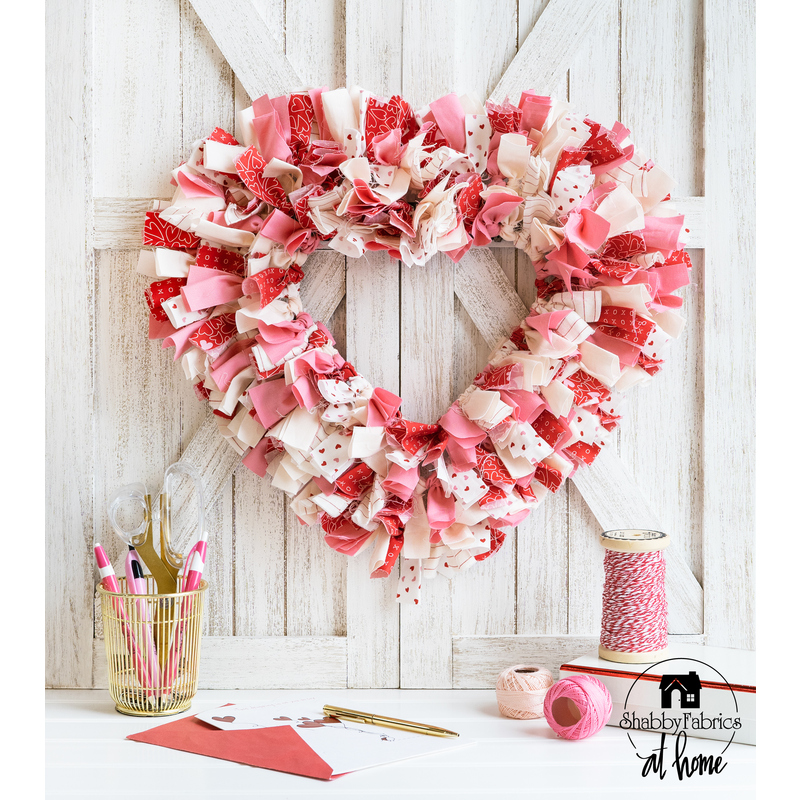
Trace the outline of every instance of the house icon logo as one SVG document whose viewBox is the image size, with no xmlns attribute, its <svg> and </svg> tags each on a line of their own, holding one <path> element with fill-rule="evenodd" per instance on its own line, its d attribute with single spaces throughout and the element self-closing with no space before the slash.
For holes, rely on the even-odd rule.
<svg viewBox="0 0 800 800">
<path fill-rule="evenodd" d="M 691 671 L 687 674 L 663 674 L 659 685 L 661 693 L 661 709 L 673 708 L 673 696 L 677 691 L 680 696 L 680 709 L 698 709 L 700 705 L 700 679 L 695 671 Z"/>
</svg>

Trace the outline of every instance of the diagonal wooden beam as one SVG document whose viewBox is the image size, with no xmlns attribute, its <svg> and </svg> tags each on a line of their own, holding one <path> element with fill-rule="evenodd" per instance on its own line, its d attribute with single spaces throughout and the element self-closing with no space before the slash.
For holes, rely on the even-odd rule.
<svg viewBox="0 0 800 800">
<path fill-rule="evenodd" d="M 490 348 L 500 344 L 527 313 L 528 309 L 492 254 L 486 248 L 469 251 L 454 269 L 454 285 L 456 294 Z M 590 468 L 578 471 L 572 479 L 603 529 L 628 528 L 662 529 L 656 515 L 628 470 L 613 451 L 605 448 Z M 239 462 L 239 456 L 220 436 L 214 416 L 210 414 L 188 446 L 181 460 L 190 462 L 203 475 L 209 506 L 218 497 Z M 670 633 L 700 633 L 703 629 L 703 591 L 681 553 L 673 547 L 668 553 L 667 590 L 670 607 Z M 307 276 L 303 283 L 304 306 L 317 319 L 328 320 L 345 294 L 345 260 L 338 252 L 316 252 L 306 264 Z"/>
<path fill-rule="evenodd" d="M 501 342 L 527 313 L 527 308 L 491 253 L 481 248 L 468 252 L 455 269 L 455 290 L 462 304 L 491 349 Z M 642 492 L 615 452 L 605 448 L 592 466 L 578 471 L 572 479 L 598 522 L 606 530 L 625 528 L 661 529 L 656 516 Z M 680 552 L 674 547 L 668 552 L 667 591 L 670 606 L 669 629 L 671 633 L 698 633 L 703 631 L 703 591 Z"/>
<path fill-rule="evenodd" d="M 456 294 L 490 348 L 507 338 L 509 334 L 528 314 L 528 307 L 521 299 L 496 259 L 487 248 L 472 248 L 454 268 L 454 286 Z"/>
<path fill-rule="evenodd" d="M 251 99 L 255 99 L 265 94 L 276 96 L 283 95 L 302 88 L 304 84 L 270 32 L 266 24 L 250 0 L 190 0 L 195 10 Z"/>
<path fill-rule="evenodd" d="M 579 4 L 573 0 L 550 0 L 531 32 L 490 96 L 493 101 L 500 102 L 508 96 L 512 103 L 517 103 L 522 91 L 530 89 L 544 95 L 551 94 L 571 65 L 578 50 L 593 27 L 598 15 L 612 0 L 583 0 Z"/>
<path fill-rule="evenodd" d="M 623 529 L 647 529 L 663 531 L 663 527 L 649 502 L 617 454 L 612 449 L 604 448 L 590 467 L 585 467 L 577 471 L 571 479 L 601 526 L 604 530 Z M 669 611 L 669 632 L 679 634 L 699 633 L 704 630 L 703 590 L 677 546 L 675 542 L 664 552 L 667 564 L 666 589 Z"/>
<path fill-rule="evenodd" d="M 206 508 L 210 508 L 222 493 L 224 488 L 240 462 L 240 456 L 219 433 L 216 416 L 210 412 L 189 443 L 180 460 L 196 468 L 202 477 Z M 315 319 L 326 321 L 332 316 L 345 292 L 345 257 L 338 253 L 329 251 L 314 254 L 308 261 L 305 267 L 307 274 L 302 284 L 302 295 L 304 307 Z M 174 506 L 180 507 L 181 496 L 177 496 Z"/>
</svg>

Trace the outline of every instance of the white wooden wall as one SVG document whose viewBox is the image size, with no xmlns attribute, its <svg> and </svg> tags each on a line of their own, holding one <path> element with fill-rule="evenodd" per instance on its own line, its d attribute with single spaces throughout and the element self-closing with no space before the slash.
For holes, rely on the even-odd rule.
<svg viewBox="0 0 800 800">
<path fill-rule="evenodd" d="M 312 686 L 407 687 L 492 686 L 499 668 L 524 661 L 557 665 L 597 645 L 603 558 L 597 534 L 631 516 L 666 530 L 704 592 L 704 613 L 670 631 L 687 639 L 725 646 L 753 647 L 753 309 L 746 282 L 753 270 L 753 9 L 751 0 L 549 0 L 499 0 L 252 0 L 257 14 L 306 86 L 359 84 L 378 93 L 400 93 L 419 106 L 452 90 L 490 96 L 526 39 L 554 56 L 552 67 L 539 55 L 537 73 L 515 77 L 527 88 L 570 100 L 596 120 L 626 123 L 640 146 L 676 178 L 693 223 L 693 284 L 684 291 L 687 328 L 656 381 L 630 392 L 628 413 L 611 446 L 639 486 L 639 517 L 594 467 L 531 515 L 496 556 L 450 582 L 440 577 L 426 585 L 420 608 L 395 605 L 393 580 L 369 581 L 364 558 L 349 559 L 327 548 L 318 530 L 300 527 L 280 493 L 240 466 L 211 510 L 208 609 L 201 682 L 206 687 Z M 235 111 L 251 101 L 189 0 L 54 0 L 48 6 L 49 191 L 47 374 L 48 512 L 47 685 L 70 687 L 104 685 L 103 649 L 95 623 L 91 542 L 102 541 L 114 559 L 122 553 L 105 517 L 106 499 L 119 485 L 141 479 L 156 487 L 166 466 L 181 456 L 206 414 L 161 343 L 146 341 L 145 279 L 134 272 L 143 210 L 150 199 L 170 197 L 168 171 L 185 157 L 189 144 L 218 125 L 235 132 Z M 455 295 L 458 268 L 444 257 L 412 271 L 382 254 L 354 261 L 333 253 L 316 259 L 327 292 L 346 295 L 329 322 L 341 350 L 373 383 L 402 394 L 406 416 L 426 422 L 437 418 L 485 364 L 490 347 Z M 501 248 L 493 255 L 526 304 L 536 296 L 525 255 Z M 508 77 L 500 84 L 512 94 L 521 87 Z"/>
</svg>

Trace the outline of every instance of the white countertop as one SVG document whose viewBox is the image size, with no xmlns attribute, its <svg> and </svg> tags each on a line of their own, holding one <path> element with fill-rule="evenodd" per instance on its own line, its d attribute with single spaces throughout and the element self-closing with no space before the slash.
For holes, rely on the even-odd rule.
<svg viewBox="0 0 800 800">
<path fill-rule="evenodd" d="M 106 690 L 50 690 L 46 692 L 46 797 L 121 798 L 190 797 L 196 800 L 247 797 L 272 798 L 366 797 L 397 798 L 487 797 L 583 798 L 619 795 L 694 798 L 722 797 L 732 800 L 755 797 L 756 747 L 732 744 L 722 757 L 729 762 L 721 774 L 679 780 L 671 768 L 665 780 L 641 776 L 642 764 L 622 729 L 607 727 L 589 739 L 578 742 L 560 740 L 544 720 L 509 720 L 499 715 L 493 690 L 325 690 L 327 702 L 441 725 L 477 741 L 474 746 L 345 775 L 329 782 L 257 768 L 126 740 L 127 735 L 228 703 L 286 700 L 320 693 L 311 691 L 199 691 L 190 712 L 166 718 L 134 718 L 117 713 Z M 719 754 L 722 743 L 689 738 L 685 755 Z M 640 750 L 649 737 L 656 748 L 659 736 L 639 732 L 635 738 Z M 674 741 L 668 736 L 668 761 L 674 758 Z"/>
</svg>

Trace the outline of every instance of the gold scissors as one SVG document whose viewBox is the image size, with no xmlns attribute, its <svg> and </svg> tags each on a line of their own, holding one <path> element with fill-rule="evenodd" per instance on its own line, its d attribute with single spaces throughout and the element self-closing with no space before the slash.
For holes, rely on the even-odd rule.
<svg viewBox="0 0 800 800">
<path fill-rule="evenodd" d="M 157 498 L 157 507 L 154 508 L 150 493 L 143 483 L 135 483 L 124 486 L 114 494 L 108 508 L 111 524 L 115 531 L 126 544 L 135 548 L 155 580 L 160 594 L 171 594 L 177 591 L 178 574 L 184 562 L 184 554 L 173 549 L 172 536 L 173 497 L 178 473 L 183 473 L 189 477 L 194 487 L 197 506 L 197 537 L 203 532 L 204 514 L 202 482 L 198 473 L 191 465 L 179 462 L 169 466 L 165 472 L 163 487 Z M 143 516 L 138 526 L 129 528 L 120 518 L 123 506 L 132 502 L 139 505 Z M 156 551 L 154 543 L 154 526 L 157 522 L 159 529 L 160 553 Z"/>
</svg>

